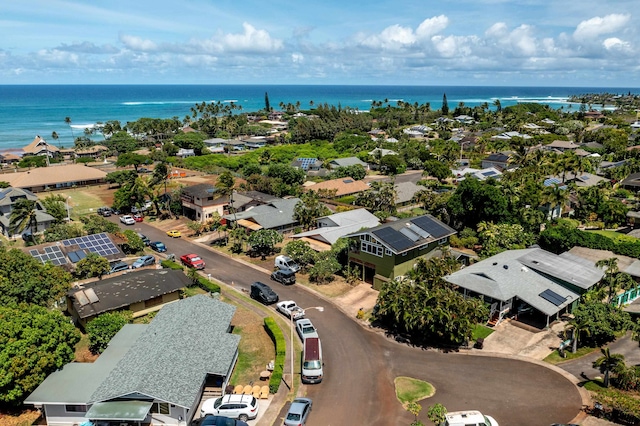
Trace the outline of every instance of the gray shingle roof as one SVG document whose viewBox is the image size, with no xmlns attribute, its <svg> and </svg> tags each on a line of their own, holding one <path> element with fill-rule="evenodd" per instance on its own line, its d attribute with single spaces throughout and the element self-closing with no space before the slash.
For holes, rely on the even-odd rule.
<svg viewBox="0 0 640 426">
<path fill-rule="evenodd" d="M 236 308 L 205 295 L 198 295 L 173 303 L 162 308 L 146 330 L 91 396 L 89 401 L 96 402 L 108 400 L 131 393 L 140 393 L 157 399 L 188 408 L 192 407 L 198 398 L 201 387 L 208 373 L 226 376 L 235 360 L 240 336 L 228 333 L 228 328 Z"/>
<path fill-rule="evenodd" d="M 274 200 L 267 204 L 257 206 L 245 211 L 234 214 L 226 215 L 223 217 L 228 220 L 233 220 L 250 219 L 262 226 L 265 229 L 274 229 L 282 226 L 283 227 L 295 224 L 296 220 L 293 218 L 295 205 L 300 201 L 299 197 L 289 199 L 280 199 Z"/>
</svg>

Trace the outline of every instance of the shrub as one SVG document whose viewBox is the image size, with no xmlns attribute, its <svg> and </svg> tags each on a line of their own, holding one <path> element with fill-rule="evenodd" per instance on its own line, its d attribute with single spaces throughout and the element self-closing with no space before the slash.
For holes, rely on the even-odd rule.
<svg viewBox="0 0 640 426">
<path fill-rule="evenodd" d="M 200 276 L 198 278 L 198 286 L 204 290 L 208 291 L 211 293 L 221 293 L 221 289 L 219 285 L 215 283 L 210 281 L 207 278 Z"/>
<path fill-rule="evenodd" d="M 161 266 L 164 268 L 175 270 L 183 270 L 183 266 L 180 264 L 176 262 L 169 260 L 165 260 L 161 261 Z"/>
<path fill-rule="evenodd" d="M 105 350 L 111 340 L 120 330 L 125 325 L 131 321 L 132 315 L 131 311 L 115 311 L 101 314 L 93 319 L 87 324 L 86 329 L 89 339 L 90 351 L 95 354 L 100 354 Z"/>
<path fill-rule="evenodd" d="M 274 364 L 274 370 L 271 375 L 269 384 L 270 392 L 273 394 L 277 393 L 282 378 L 284 366 L 286 350 L 286 342 L 283 334 L 281 330 L 274 319 L 270 317 L 264 318 L 264 324 L 267 332 L 273 341 L 275 346 L 275 352 L 276 354 Z"/>
</svg>

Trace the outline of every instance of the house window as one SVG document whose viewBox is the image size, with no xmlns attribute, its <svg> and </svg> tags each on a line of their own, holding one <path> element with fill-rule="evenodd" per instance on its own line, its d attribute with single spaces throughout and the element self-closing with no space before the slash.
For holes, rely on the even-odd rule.
<svg viewBox="0 0 640 426">
<path fill-rule="evenodd" d="M 443 245 L 447 243 L 447 239 L 446 237 L 441 239 L 438 242 L 439 245 Z"/>
<path fill-rule="evenodd" d="M 385 249 L 385 255 L 387 256 L 391 256 L 392 254 L 391 250 L 387 249 Z"/>
<path fill-rule="evenodd" d="M 85 412 L 88 410 L 87 409 L 86 405 L 65 405 L 65 411 L 68 412 Z"/>
<path fill-rule="evenodd" d="M 151 407 L 150 412 L 153 414 L 161 414 L 168 415 L 170 414 L 170 410 L 169 403 L 159 402 L 155 402 Z"/>
<path fill-rule="evenodd" d="M 151 299 L 145 301 L 145 308 L 149 308 L 157 306 L 162 304 L 163 303 L 163 299 L 162 296 L 158 296 Z"/>
<path fill-rule="evenodd" d="M 361 251 L 380 257 L 383 257 L 383 247 L 379 245 L 362 241 L 361 244 Z"/>
</svg>

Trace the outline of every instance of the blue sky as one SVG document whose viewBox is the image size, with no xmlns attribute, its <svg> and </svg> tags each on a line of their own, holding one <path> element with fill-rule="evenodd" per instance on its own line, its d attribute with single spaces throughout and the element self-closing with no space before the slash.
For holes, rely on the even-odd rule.
<svg viewBox="0 0 640 426">
<path fill-rule="evenodd" d="M 189 0 L 173 1 L 157 0 L 19 0 L 0 4 L 0 84 L 362 84 L 640 87 L 640 11 L 637 0 L 517 0 L 469 0 L 319 1 Z"/>
</svg>

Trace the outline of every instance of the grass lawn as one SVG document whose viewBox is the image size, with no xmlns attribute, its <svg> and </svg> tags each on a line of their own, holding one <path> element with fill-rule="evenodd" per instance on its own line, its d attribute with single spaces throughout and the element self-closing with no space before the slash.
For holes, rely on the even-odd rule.
<svg viewBox="0 0 640 426">
<path fill-rule="evenodd" d="M 484 338 L 483 339 L 487 337 L 495 331 L 493 329 L 483 325 L 480 324 L 476 324 L 472 332 L 472 340 L 477 341 L 479 337 L 480 338 Z"/>
<path fill-rule="evenodd" d="M 591 353 L 598 350 L 600 348 L 583 347 L 579 347 L 575 354 L 571 352 L 571 348 L 567 348 L 565 351 L 566 358 L 562 358 L 557 350 L 553 352 L 544 359 L 544 361 L 554 365 L 570 360 L 582 357 Z"/>
<path fill-rule="evenodd" d="M 615 241 L 616 242 L 632 242 L 637 241 L 637 238 L 628 235 L 613 231 L 601 230 L 596 230 L 594 231 L 587 231 L 602 235 Z"/>
<path fill-rule="evenodd" d="M 398 399 L 404 406 L 411 402 L 416 402 L 432 396 L 435 392 L 435 388 L 430 383 L 409 377 L 400 376 L 400 377 L 395 378 L 394 382 L 396 390 L 396 395 Z"/>
<path fill-rule="evenodd" d="M 71 212 L 71 218 L 78 218 L 80 215 L 87 214 L 94 212 L 100 207 L 107 205 L 111 205 L 111 203 L 106 201 L 101 195 L 102 192 L 107 191 L 113 192 L 113 190 L 107 190 L 101 187 L 92 187 L 88 188 L 72 188 L 56 191 L 49 191 L 36 194 L 41 198 L 45 198 L 50 195 L 59 195 L 66 199 L 69 197 L 68 202 Z"/>
</svg>

